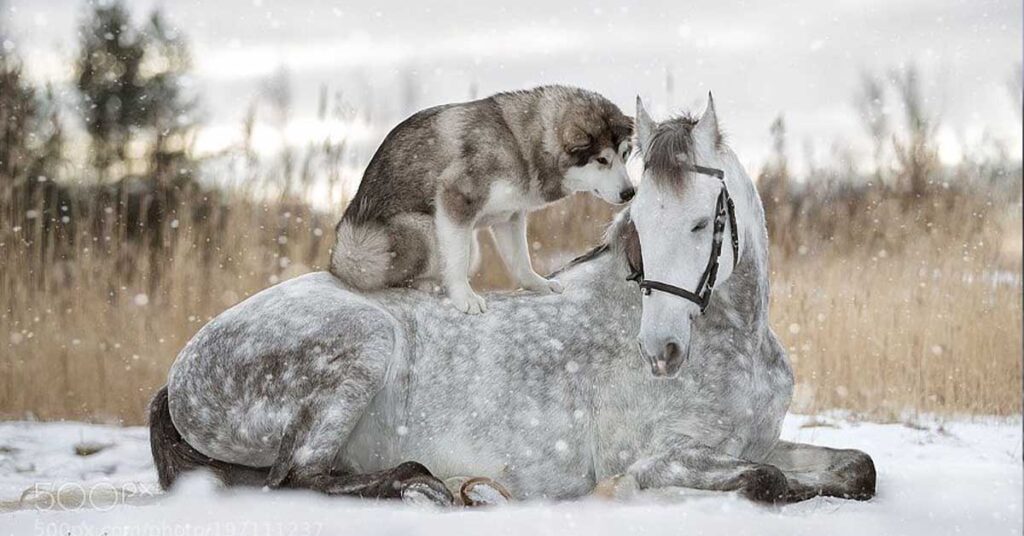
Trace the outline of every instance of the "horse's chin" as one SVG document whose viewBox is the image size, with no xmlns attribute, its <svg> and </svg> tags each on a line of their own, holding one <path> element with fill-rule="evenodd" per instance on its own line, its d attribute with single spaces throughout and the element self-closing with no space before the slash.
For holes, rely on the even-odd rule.
<svg viewBox="0 0 1024 536">
<path fill-rule="evenodd" d="M 660 367 L 656 364 L 652 366 L 652 374 L 656 379 L 669 380 L 677 378 L 684 366 L 680 365 L 670 369 L 666 366 Z"/>
<path fill-rule="evenodd" d="M 679 356 L 673 359 L 667 361 L 663 359 L 653 359 L 649 360 L 650 367 L 652 375 L 658 379 L 676 379 L 689 360 L 690 348 L 688 344 L 685 351 Z"/>
</svg>

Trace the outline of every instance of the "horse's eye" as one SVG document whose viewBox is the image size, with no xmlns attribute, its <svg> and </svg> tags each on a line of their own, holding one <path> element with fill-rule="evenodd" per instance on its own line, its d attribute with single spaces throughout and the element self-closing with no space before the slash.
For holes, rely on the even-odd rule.
<svg viewBox="0 0 1024 536">
<path fill-rule="evenodd" d="M 697 232 L 706 228 L 709 222 L 708 218 L 704 218 L 698 222 L 697 223 L 692 229 L 691 232 Z"/>
<path fill-rule="evenodd" d="M 603 157 L 599 157 L 595 160 L 601 165 L 608 165 L 609 162 L 607 158 Z"/>
</svg>

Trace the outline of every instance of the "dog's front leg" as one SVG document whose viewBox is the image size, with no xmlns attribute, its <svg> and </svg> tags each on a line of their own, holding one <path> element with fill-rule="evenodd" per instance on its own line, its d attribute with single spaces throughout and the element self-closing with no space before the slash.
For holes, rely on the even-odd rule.
<svg viewBox="0 0 1024 536">
<path fill-rule="evenodd" d="M 509 221 L 492 225 L 492 230 L 496 245 L 504 262 L 510 273 L 520 287 L 529 290 L 548 293 L 553 292 L 559 293 L 563 290 L 561 285 L 558 281 L 546 279 L 535 272 L 531 264 L 527 238 L 527 214 L 522 211 L 513 215 Z"/>
<path fill-rule="evenodd" d="M 472 223 L 465 225 L 453 222 L 440 207 L 436 213 L 436 228 L 441 261 L 442 276 L 448 297 L 457 309 L 467 314 L 478 314 L 486 311 L 486 304 L 483 298 L 473 291 L 469 282 L 469 271 L 472 258 L 472 245 L 474 229 Z"/>
</svg>

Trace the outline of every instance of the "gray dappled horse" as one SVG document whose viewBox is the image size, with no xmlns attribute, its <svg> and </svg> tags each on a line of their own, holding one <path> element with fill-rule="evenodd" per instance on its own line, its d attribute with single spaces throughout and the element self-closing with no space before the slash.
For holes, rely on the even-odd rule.
<svg viewBox="0 0 1024 536">
<path fill-rule="evenodd" d="M 151 443 L 162 486 L 169 487 L 181 472 L 204 466 L 225 483 L 307 488 L 330 494 L 415 498 L 448 505 L 454 499 L 438 477 L 479 474 L 503 484 L 515 498 L 573 498 L 601 489 L 611 493 L 670 486 L 737 492 L 760 502 L 794 501 L 820 495 L 865 499 L 874 496 L 875 470 L 866 453 L 779 441 L 780 425 L 790 402 L 793 379 L 787 356 L 769 327 L 767 245 L 763 211 L 752 182 L 720 137 L 711 100 L 700 121 L 680 117 L 656 125 L 637 102 L 637 147 L 645 165 L 644 179 L 632 206 L 613 221 L 604 244 L 570 264 L 557 277 L 566 289 L 562 295 L 492 294 L 487 314 L 467 317 L 428 293 L 401 288 L 357 295 L 327 273 L 308 274 L 264 290 L 213 319 L 183 348 L 150 409 Z"/>
</svg>

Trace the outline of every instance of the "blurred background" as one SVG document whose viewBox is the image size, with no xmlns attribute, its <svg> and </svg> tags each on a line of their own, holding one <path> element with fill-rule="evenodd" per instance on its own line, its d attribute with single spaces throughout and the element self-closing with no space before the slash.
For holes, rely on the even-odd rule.
<svg viewBox="0 0 1024 536">
<path fill-rule="evenodd" d="M 759 187 L 768 218 L 773 282 L 772 323 L 790 353 L 797 375 L 794 412 L 840 410 L 873 419 L 905 421 L 920 413 L 1007 415 L 1021 413 L 1022 309 L 1022 13 L 1019 1 L 797 1 L 778 4 L 706 2 L 590 3 L 546 2 L 336 2 L 324 0 L 116 1 L 0 0 L 0 417 L 85 420 L 137 424 L 180 348 L 209 318 L 269 285 L 326 265 L 334 227 L 376 146 L 395 124 L 421 108 L 539 84 L 564 83 L 599 91 L 631 114 L 635 95 L 642 95 L 657 118 L 700 107 L 713 89 L 729 142 Z M 545 273 L 597 243 L 614 209 L 581 195 L 555 204 L 532 216 L 530 240 L 537 269 Z M 485 236 L 485 261 L 474 285 L 501 290 L 509 283 Z"/>
</svg>

